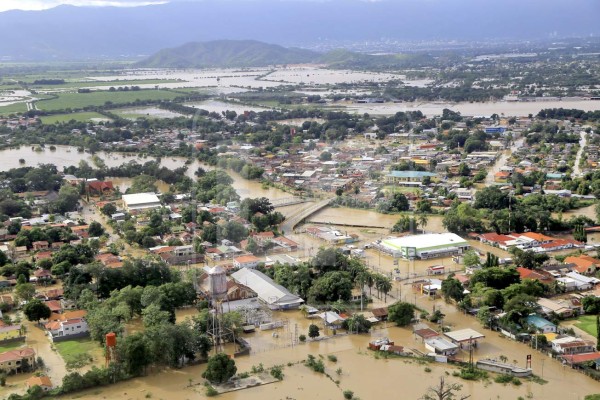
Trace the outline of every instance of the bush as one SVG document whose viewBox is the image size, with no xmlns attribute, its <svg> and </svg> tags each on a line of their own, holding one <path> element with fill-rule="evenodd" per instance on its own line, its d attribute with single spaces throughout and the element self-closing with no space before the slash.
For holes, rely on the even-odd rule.
<svg viewBox="0 0 600 400">
<path fill-rule="evenodd" d="M 323 373 L 325 372 L 325 369 L 324 364 L 322 360 L 318 360 L 312 355 L 308 355 L 308 359 L 305 361 L 305 365 L 309 368 L 313 370 L 314 372 Z"/>
<path fill-rule="evenodd" d="M 345 390 L 343 393 L 344 399 L 350 400 L 354 398 L 354 394 L 353 391 L 349 390 Z"/>
<path fill-rule="evenodd" d="M 272 376 L 280 381 L 282 380 L 284 376 L 283 371 L 283 366 L 279 365 L 277 366 L 272 367 L 270 373 Z"/>
<path fill-rule="evenodd" d="M 207 397 L 213 397 L 218 395 L 219 394 L 217 390 L 212 387 L 212 386 L 207 384 L 206 387 L 206 393 L 205 393 Z"/>
<path fill-rule="evenodd" d="M 306 340 L 306 335 L 302 334 L 300 334 L 299 337 L 299 341 L 301 342 L 305 342 Z"/>
<path fill-rule="evenodd" d="M 473 367 L 467 367 L 460 370 L 460 376 L 462 379 L 469 380 L 478 381 L 476 380 L 486 379 L 488 376 L 487 372 L 477 369 Z"/>
<path fill-rule="evenodd" d="M 425 367 L 424 370 L 425 372 L 430 373 L 432 371 L 431 368 L 427 367 Z"/>
<path fill-rule="evenodd" d="M 329 361 L 333 362 L 337 362 L 338 361 L 337 356 L 333 355 L 328 355 L 327 357 Z"/>
</svg>

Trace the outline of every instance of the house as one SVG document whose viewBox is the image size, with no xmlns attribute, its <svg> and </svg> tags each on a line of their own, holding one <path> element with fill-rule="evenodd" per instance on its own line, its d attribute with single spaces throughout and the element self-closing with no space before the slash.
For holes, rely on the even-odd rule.
<svg viewBox="0 0 600 400">
<path fill-rule="evenodd" d="M 583 311 L 581 303 L 578 299 L 570 299 L 556 300 L 544 298 L 540 298 L 537 303 L 541 308 L 542 312 L 547 315 L 556 314 L 560 318 L 567 318 L 581 314 Z"/>
<path fill-rule="evenodd" d="M 16 373 L 25 372 L 35 366 L 35 351 L 31 348 L 24 348 L 16 349 L 1 353 L 0 354 L 0 370 L 7 373 Z"/>
<path fill-rule="evenodd" d="M 90 195 L 95 196 L 105 195 L 109 195 L 113 193 L 114 187 L 112 181 L 101 181 L 96 180 L 92 181 L 87 181 L 87 189 Z"/>
<path fill-rule="evenodd" d="M 49 248 L 49 243 L 46 241 L 35 241 L 37 242 L 33 242 L 32 245 L 33 251 L 36 251 L 45 250 Z"/>
<path fill-rule="evenodd" d="M 60 301 L 58 300 L 49 300 L 44 302 L 49 308 L 52 313 L 61 313 L 63 309 Z"/>
<path fill-rule="evenodd" d="M 586 255 L 581 255 L 577 256 L 571 256 L 567 257 L 564 261 L 566 263 L 570 263 L 575 264 L 574 270 L 579 273 L 585 275 L 590 275 L 594 274 L 596 270 L 600 267 L 600 260 Z"/>
<path fill-rule="evenodd" d="M 450 356 L 454 355 L 458 353 L 459 345 L 452 342 L 441 337 L 433 337 L 425 340 L 425 347 L 433 353 L 442 355 L 446 356 Z"/>
<path fill-rule="evenodd" d="M 582 339 L 569 336 L 565 336 L 567 337 L 558 338 L 551 341 L 552 349 L 556 353 L 564 355 L 571 354 L 576 354 L 594 352 L 596 349 L 595 344 L 591 341 L 584 340 Z"/>
<path fill-rule="evenodd" d="M 292 240 L 288 238 L 283 236 L 280 236 L 273 239 L 272 238 L 272 243 L 273 243 L 289 251 L 295 251 L 299 248 L 299 244 Z"/>
<path fill-rule="evenodd" d="M 53 389 L 53 386 L 51 381 L 49 377 L 47 376 L 33 376 L 25 381 L 26 385 L 28 389 L 34 387 L 34 386 L 38 386 L 45 392 L 49 391 L 49 390 Z"/>
<path fill-rule="evenodd" d="M 600 279 L 594 277 L 590 277 L 586 276 L 574 271 L 573 271 L 566 274 L 566 277 L 574 280 L 577 284 L 577 290 L 588 290 L 594 288 L 599 282 L 600 284 Z"/>
<path fill-rule="evenodd" d="M 234 258 L 233 263 L 234 267 L 238 269 L 245 268 L 255 268 L 261 261 L 260 259 L 252 255 L 246 255 Z"/>
<path fill-rule="evenodd" d="M 528 325 L 532 326 L 537 332 L 542 334 L 549 333 L 556 333 L 557 329 L 557 326 L 544 318 L 537 315 L 529 315 L 526 319 Z"/>
<path fill-rule="evenodd" d="M 42 283 L 46 283 L 51 281 L 52 280 L 52 276 L 51 272 L 45 269 L 36 269 L 34 272 L 34 276 L 29 279 L 33 282 Z"/>
<path fill-rule="evenodd" d="M 87 323 L 84 318 L 73 318 L 70 319 L 55 321 L 47 323 L 45 327 L 47 330 L 48 334 L 52 341 L 59 341 L 89 336 L 89 328 Z"/>
<path fill-rule="evenodd" d="M 24 340 L 25 336 L 21 325 L 9 325 L 0 327 L 0 342 L 13 341 L 20 340 Z"/>
<path fill-rule="evenodd" d="M 531 269 L 526 268 L 522 267 L 518 267 L 516 269 L 520 276 L 521 280 L 536 280 L 546 284 L 549 284 L 555 280 L 549 275 L 537 272 Z"/>
<path fill-rule="evenodd" d="M 287 254 L 276 254 L 272 255 L 268 255 L 266 258 L 265 265 L 268 266 L 272 266 L 276 264 L 286 265 L 294 266 L 299 264 L 300 260 Z"/>
<path fill-rule="evenodd" d="M 324 323 L 328 328 L 333 329 L 341 329 L 346 318 L 343 317 L 337 313 L 332 311 L 327 311 L 320 314 L 319 315 L 320 318 L 323 319 Z"/>
<path fill-rule="evenodd" d="M 376 308 L 371 310 L 372 313 L 375 318 L 379 321 L 386 321 L 388 318 L 388 311 L 387 307 L 383 307 L 379 308 Z"/>
</svg>

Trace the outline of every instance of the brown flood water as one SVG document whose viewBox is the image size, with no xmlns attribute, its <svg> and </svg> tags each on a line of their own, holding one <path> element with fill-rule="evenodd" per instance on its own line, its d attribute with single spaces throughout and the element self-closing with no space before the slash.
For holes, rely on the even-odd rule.
<svg viewBox="0 0 600 400">
<path fill-rule="evenodd" d="M 310 322 L 322 325 L 319 320 L 307 320 L 296 312 L 274 312 L 274 319 L 288 319 L 291 327 L 277 330 L 279 338 L 272 338 L 272 331 L 244 335 L 253 347 L 252 355 L 235 359 L 239 372 L 249 371 L 252 366 L 261 363 L 266 367 L 283 364 L 285 377 L 282 382 L 218 396 L 227 400 L 302 399 L 341 399 L 343 390 L 351 390 L 362 399 L 389 398 L 392 390 L 403 399 L 418 399 L 447 371 L 451 374 L 456 368 L 434 363 L 427 365 L 432 371 L 427 373 L 424 366 L 410 359 L 377 359 L 365 348 L 373 337 L 388 337 L 409 349 L 425 350 L 421 342 L 414 337 L 409 329 L 380 325 L 368 335 L 340 335 L 328 340 L 291 346 L 291 338 L 296 323 L 299 333 L 305 333 Z M 450 376 L 449 381 L 463 384 L 462 394 L 470 394 L 473 399 L 515 399 L 520 396 L 538 399 L 582 399 L 584 395 L 600 391 L 600 384 L 521 344 L 502 338 L 498 334 L 482 329 L 474 318 L 464 316 L 441 300 L 433 301 L 419 295 L 415 296 L 410 292 L 403 297 L 412 302 L 415 298 L 420 307 L 430 310 L 435 306 L 446 314 L 444 323 L 457 328 L 470 327 L 484 333 L 486 337 L 475 352 L 475 358 L 506 356 L 511 361 L 523 366 L 526 354 L 533 354 L 533 371 L 539 375 L 543 374 L 548 383 L 543 385 L 526 381 L 520 386 L 504 385 L 489 382 L 466 382 Z M 205 365 L 200 365 L 177 370 L 168 370 L 146 377 L 120 383 L 111 387 L 99 388 L 78 394 L 77 398 L 92 399 L 140 399 L 149 397 L 164 399 L 205 399 L 201 375 Z M 306 358 L 308 354 L 319 355 L 335 354 L 338 359 L 337 364 L 324 358 L 327 373 L 340 382 L 338 387 L 333 381 L 322 375 L 313 372 L 298 362 Z M 461 356 L 466 360 L 469 355 L 463 352 Z M 342 374 L 335 373 L 339 367 Z M 294 365 L 287 366 L 288 361 Z M 189 387 L 191 378 L 193 386 Z"/>
</svg>

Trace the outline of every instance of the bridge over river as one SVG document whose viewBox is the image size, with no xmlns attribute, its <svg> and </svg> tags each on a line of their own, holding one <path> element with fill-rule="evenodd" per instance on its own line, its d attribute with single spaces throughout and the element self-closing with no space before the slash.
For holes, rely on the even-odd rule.
<svg viewBox="0 0 600 400">
<path fill-rule="evenodd" d="M 296 227 L 309 217 L 315 213 L 330 205 L 332 198 L 326 198 L 328 199 L 321 200 L 315 203 L 309 204 L 308 203 L 306 207 L 302 207 L 291 215 L 287 216 L 286 220 L 280 226 L 281 230 L 287 233 L 293 231 Z"/>
</svg>

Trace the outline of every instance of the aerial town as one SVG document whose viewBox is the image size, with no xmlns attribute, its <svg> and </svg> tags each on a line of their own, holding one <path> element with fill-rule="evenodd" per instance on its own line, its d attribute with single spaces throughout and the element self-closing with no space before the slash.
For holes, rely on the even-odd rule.
<svg viewBox="0 0 600 400">
<path fill-rule="evenodd" d="M 405 399 L 600 399 L 600 58 L 600 40 L 595 37 L 552 42 L 518 42 L 464 50 L 445 42 L 398 60 L 386 52 L 397 44 L 372 44 L 370 53 L 319 53 L 312 50 L 238 41 L 196 43 L 197 51 L 168 48 L 143 59 L 82 64 L 0 63 L 0 397 L 10 399 L 206 399 L 379 399 L 389 395 L 394 381 Z"/>
</svg>

